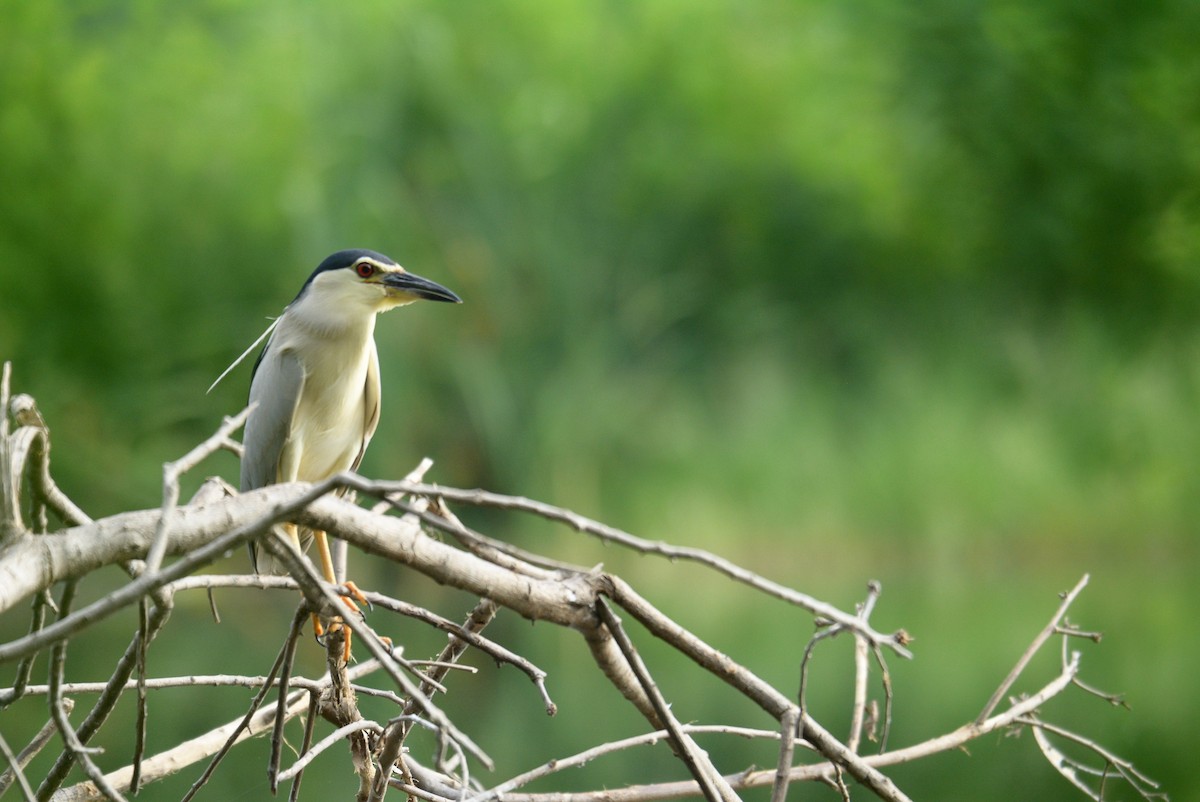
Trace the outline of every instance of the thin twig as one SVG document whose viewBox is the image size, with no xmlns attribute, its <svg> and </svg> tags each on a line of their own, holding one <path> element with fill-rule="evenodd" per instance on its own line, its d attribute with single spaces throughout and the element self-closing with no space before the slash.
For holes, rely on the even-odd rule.
<svg viewBox="0 0 1200 802">
<path fill-rule="evenodd" d="M 271 750 L 268 767 L 268 779 L 273 796 L 277 791 L 283 741 L 283 732 L 288 704 L 289 685 L 296 646 L 304 622 L 308 615 L 306 604 L 301 604 L 294 616 L 283 649 L 283 654 L 278 679 L 278 699 L 271 739 Z"/>
<path fill-rule="evenodd" d="M 14 780 L 14 769 L 24 767 L 37 756 L 53 737 L 58 728 L 55 720 L 51 718 L 16 757 L 16 763 L 0 775 L 0 797 L 4 793 Z M 74 707 L 74 700 L 64 696 L 62 702 L 65 714 L 69 717 Z"/>
<path fill-rule="evenodd" d="M 277 575 L 239 574 L 226 575 L 222 574 L 197 574 L 183 577 L 167 584 L 164 588 L 176 592 L 183 590 L 203 589 L 208 590 L 229 588 L 296 591 L 301 587 L 291 576 Z"/>
<path fill-rule="evenodd" d="M 19 518 L 18 483 L 10 453 L 9 399 L 12 363 L 6 360 L 0 368 L 0 544 L 19 535 L 22 529 Z"/>
<path fill-rule="evenodd" d="M 1068 622 L 1058 626 L 1055 629 L 1055 633 L 1072 637 L 1082 638 L 1099 644 L 1103 638 L 1103 633 L 1094 631 L 1088 631 L 1079 629 L 1072 626 Z"/>
<path fill-rule="evenodd" d="M 421 459 L 416 467 L 404 477 L 403 482 L 419 483 L 433 466 L 433 460 L 426 456 Z M 398 502 L 401 502 L 406 494 L 402 493 L 397 493 L 379 500 L 371 509 L 372 513 L 381 514 Z M 422 505 L 427 504 L 427 499 L 419 498 L 416 503 Z"/>
<path fill-rule="evenodd" d="M 490 802 L 494 800 L 511 798 L 514 790 L 556 773 L 588 764 L 600 758 L 640 746 L 655 745 L 670 737 L 666 730 L 660 729 L 654 731 L 595 746 L 570 756 L 552 759 L 533 769 L 510 779 L 470 798 L 465 802 Z M 682 729 L 690 734 L 726 734 L 748 739 L 780 739 L 780 732 L 723 725 L 693 725 L 683 724 Z M 810 745 L 796 738 L 795 745 L 811 749 Z"/>
<path fill-rule="evenodd" d="M 565 573 L 580 573 L 585 571 L 584 567 L 548 557 L 532 552 L 469 528 L 456 519 L 450 519 L 421 508 L 418 503 L 408 504 L 398 500 L 400 494 L 392 494 L 385 497 L 391 506 L 429 526 L 451 535 L 469 552 L 479 557 L 516 573 L 542 577 Z M 440 508 L 445 509 L 444 500 L 439 498 Z"/>
<path fill-rule="evenodd" d="M 793 705 L 784 695 L 749 670 L 664 615 L 617 576 L 609 576 L 609 594 L 625 610 L 633 615 L 654 634 L 756 703 L 777 720 Z M 849 750 L 830 733 L 804 712 L 799 711 L 800 735 L 831 761 L 844 766 L 857 780 L 883 799 L 895 802 L 908 799 L 889 778 L 876 770 L 872 764 Z"/>
<path fill-rule="evenodd" d="M 465 790 L 471 787 L 471 782 L 468 763 L 460 745 L 450 740 L 449 746 L 454 750 L 457 759 L 456 764 L 462 767 L 461 777 L 449 777 L 442 775 L 444 781 L 449 782 L 453 781 L 455 802 L 461 802 Z M 392 719 L 389 723 L 389 727 L 400 725 L 410 729 L 416 724 L 434 732 L 440 739 L 444 736 L 433 723 L 414 715 L 403 715 Z M 444 762 L 439 758 L 439 764 Z"/>
<path fill-rule="evenodd" d="M 515 574 L 544 579 L 567 573 L 579 573 L 584 570 L 579 566 L 549 560 L 468 528 L 456 519 L 450 519 L 421 508 L 418 504 L 409 504 L 396 500 L 396 493 L 385 497 L 392 507 L 427 526 L 452 535 L 467 552 Z"/>
<path fill-rule="evenodd" d="M 1023 724 L 1031 728 L 1041 750 L 1051 764 L 1067 779 L 1098 801 L 1103 796 L 1097 791 L 1091 791 L 1070 770 L 1071 765 L 1099 776 L 1107 773 L 1107 767 L 1114 767 L 1138 794 L 1147 799 L 1157 796 L 1141 786 L 1157 789 L 1160 784 L 1138 770 L 1129 760 L 1122 758 L 1094 741 L 1069 730 L 1041 720 L 1034 712 L 1015 718 L 1016 723 Z M 1072 742 L 1094 753 L 1105 761 L 1105 770 L 1097 770 L 1068 758 L 1044 737 L 1047 732 Z"/>
<path fill-rule="evenodd" d="M 835 764 L 833 768 L 832 776 L 825 778 L 830 786 L 839 793 L 840 798 L 845 802 L 850 802 L 850 796 L 849 789 L 846 784 L 844 774 L 842 768 Z"/>
<path fill-rule="evenodd" d="M 859 633 L 855 632 L 855 650 L 854 654 L 855 676 L 850 732 L 846 742 L 847 746 L 851 751 L 858 752 L 861 741 L 866 714 L 870 663 L 869 658 L 872 644 Z M 868 594 L 863 603 L 859 606 L 858 615 L 865 625 L 868 621 L 881 592 L 881 584 L 872 580 L 868 585 Z"/>
<path fill-rule="evenodd" d="M 579 531 L 607 541 L 617 543 L 637 552 L 661 556 L 671 560 L 687 560 L 701 564 L 767 594 L 803 608 L 815 615 L 823 616 L 862 634 L 874 643 L 880 644 L 907 658 L 913 656 L 893 634 L 882 634 L 868 627 L 863 629 L 856 616 L 844 612 L 826 603 L 760 576 L 718 555 L 699 549 L 646 540 L 565 509 L 526 498 L 492 493 L 482 490 L 464 490 L 423 483 L 389 482 L 368 482 L 365 487 L 377 493 L 395 492 L 436 497 L 467 504 L 528 512 L 566 524 Z"/>
<path fill-rule="evenodd" d="M 9 767 L 0 778 L 0 795 L 2 795 L 14 778 L 21 790 L 26 802 L 36 802 L 34 792 L 25 775 L 21 764 L 17 756 L 12 751 L 6 740 L 0 735 L 0 752 L 5 758 Z"/>
<path fill-rule="evenodd" d="M 36 500 L 47 505 L 63 521 L 69 525 L 79 525 L 92 522 L 91 518 L 81 509 L 57 486 L 49 472 L 49 455 L 50 449 L 49 430 L 33 398 L 24 393 L 12 398 L 6 408 L 22 427 L 14 437 L 17 442 L 6 458 L 10 461 L 9 469 L 16 481 L 24 471 L 26 459 L 31 456 L 35 463 L 28 473 L 32 495 Z"/>
<path fill-rule="evenodd" d="M 57 730 L 57 721 L 52 717 L 35 735 L 31 741 L 10 762 L 9 768 L 0 774 L 0 797 L 4 794 L 26 765 L 33 760 L 50 741 Z M 65 716 L 70 717 L 74 707 L 74 700 L 65 697 L 61 700 Z"/>
<path fill-rule="evenodd" d="M 776 768 L 776 774 L 772 786 L 770 802 L 785 802 L 790 781 L 789 772 L 792 762 L 796 744 L 796 735 L 799 718 L 798 711 L 787 710 L 781 718 L 780 725 L 780 748 Z"/>
<path fill-rule="evenodd" d="M 807 710 L 806 697 L 808 685 L 808 672 L 815 649 L 818 643 L 826 639 L 832 638 L 841 633 L 841 629 L 837 627 L 830 627 L 816 631 L 805 646 L 800 663 L 800 672 L 797 696 L 797 704 L 801 713 Z"/>
<path fill-rule="evenodd" d="M 403 707 L 401 715 L 391 720 L 385 729 L 378 747 L 378 757 L 379 773 L 370 791 L 369 802 L 378 802 L 384 798 L 392 770 L 403 754 L 405 741 L 415 723 L 425 723 L 415 715 L 417 708 L 415 701 L 410 699 Z M 462 655 L 471 641 L 479 642 L 483 638 L 478 634 L 493 621 L 498 611 L 497 606 L 489 600 L 481 599 L 468 615 L 464 626 L 453 626 L 450 639 L 437 658 L 438 667 L 428 672 L 429 680 L 440 681 Z M 423 682 L 420 689 L 432 695 L 434 686 Z M 463 763 L 465 773 L 467 768 L 464 756 Z"/>
<path fill-rule="evenodd" d="M 299 755 L 306 754 L 311 747 L 314 735 L 316 721 L 319 717 L 320 694 L 314 691 L 309 693 L 309 703 Z M 297 802 L 303 776 L 303 767 L 294 774 L 289 794 L 289 802 Z"/>
<path fill-rule="evenodd" d="M 179 480 L 181 476 L 226 444 L 231 434 L 243 425 L 253 408 L 251 404 L 233 417 L 226 418 L 215 433 L 178 460 L 163 465 L 163 500 L 158 528 L 145 559 L 146 571 L 152 573 L 159 569 L 169 541 L 169 530 L 172 517 L 179 500 L 180 490 Z"/>
<path fill-rule="evenodd" d="M 131 782 L 131 791 L 136 796 L 141 788 L 141 762 L 145 752 L 147 723 L 146 659 L 149 639 L 149 623 L 147 605 L 147 601 L 144 597 L 138 604 L 138 624 L 137 645 L 135 649 L 136 659 L 136 697 L 137 717 L 135 727 L 135 749 L 132 763 L 133 767 L 133 776 Z"/>
<path fill-rule="evenodd" d="M 53 645 L 50 657 L 50 680 L 49 705 L 52 717 L 56 723 L 67 750 L 99 789 L 115 802 L 126 802 L 125 798 L 106 781 L 102 773 L 90 757 L 91 753 L 102 751 L 88 747 L 82 742 L 67 718 L 61 692 L 65 667 L 67 643 L 63 641 Z M 63 615 L 69 614 L 77 584 L 72 581 L 65 583 L 59 607 Z M 49 795 L 61 781 L 54 782 L 49 778 L 38 789 L 39 799 Z"/>
<path fill-rule="evenodd" d="M 146 783 L 160 779 L 215 754 L 224 747 L 232 732 L 241 731 L 236 737 L 239 743 L 249 738 L 269 732 L 277 710 L 272 706 L 258 711 L 247 726 L 243 726 L 243 715 L 192 739 L 146 759 L 143 766 L 143 776 Z M 287 717 L 291 718 L 304 712 L 310 695 L 318 694 L 329 685 L 327 677 L 319 681 L 307 680 L 302 682 L 294 679 L 291 684 L 296 690 L 289 702 Z M 59 791 L 64 799 L 99 799 L 94 788 L 89 789 L 87 782 Z M 116 788 L 128 789 L 132 771 L 129 765 L 105 775 Z M 373 660 L 367 660 L 352 667 L 347 674 L 352 679 L 359 679 L 379 670 L 379 664 Z M 256 686 L 272 686 L 264 677 Z"/>
<path fill-rule="evenodd" d="M 147 690 L 156 690 L 198 687 L 234 687 L 258 689 L 265 685 L 278 686 L 278 679 L 263 676 L 241 675 L 188 675 L 184 676 L 153 678 L 146 679 Z M 74 683 L 63 683 L 62 692 L 78 695 L 105 692 L 110 684 L 101 682 L 78 682 Z M 319 680 L 293 677 L 288 681 L 291 688 L 318 692 L 327 686 L 327 678 Z M 31 696 L 46 695 L 50 686 L 42 684 L 28 686 L 27 693 Z M 389 692 L 377 689 L 355 686 L 358 691 L 390 698 L 399 698 Z M 132 690 L 136 688 L 136 680 L 128 680 L 120 690 Z"/>
<path fill-rule="evenodd" d="M 36 653 L 23 657 L 17 667 L 13 688 L 0 690 L 0 710 L 18 700 L 25 692 L 31 675 Z M 34 595 L 29 632 L 34 633 L 40 630 L 44 625 L 49 596 L 48 590 Z"/>
<path fill-rule="evenodd" d="M 243 717 L 239 725 L 233 729 L 223 746 L 219 749 L 202 774 L 193 784 L 183 798 L 181 802 L 189 802 L 195 795 L 207 782 L 217 767 L 238 739 L 239 734 L 248 728 L 251 720 L 255 715 L 272 686 L 272 682 L 265 683 L 254 697 L 247 712 Z M 268 675 L 273 680 L 278 674 L 289 650 L 290 638 L 281 649 Z"/>
<path fill-rule="evenodd" d="M 328 735 L 307 751 L 290 767 L 278 774 L 278 780 L 282 782 L 291 779 L 318 755 L 342 739 L 352 734 L 366 730 L 381 732 L 383 728 L 376 722 L 364 719 L 359 720 L 343 726 Z"/>
<path fill-rule="evenodd" d="M 1114 706 L 1123 708 L 1127 710 L 1131 708 L 1125 699 L 1123 694 L 1113 694 L 1105 692 L 1077 678 L 1076 677 L 1073 684 L 1088 694 L 1093 695 L 1105 701 Z"/>
<path fill-rule="evenodd" d="M 882 731 L 879 737 L 879 752 L 885 751 L 889 742 L 890 731 L 893 718 L 893 703 L 894 697 L 890 674 L 883 652 L 877 647 L 873 647 L 872 650 L 880 671 L 880 679 L 884 694 L 885 705 L 883 718 Z"/>
<path fill-rule="evenodd" d="M 136 688 L 136 682 L 130 683 L 130 677 L 134 670 L 142 636 L 139 632 L 134 637 L 117 663 L 109 680 L 101 686 L 99 697 L 80 725 L 77 732 L 80 740 L 86 743 L 98 732 L 115 708 L 125 689 Z M 63 750 L 42 783 L 57 788 L 65 779 L 75 759 L 70 750 Z M 172 596 L 165 594 L 160 594 L 148 628 L 148 637 L 152 639 L 164 626 L 172 610 Z"/>
<path fill-rule="evenodd" d="M 1062 602 L 1051 620 L 1035 638 L 1019 659 L 1012 669 L 989 699 L 975 720 L 977 724 L 988 718 L 1047 639 L 1053 635 L 1056 628 L 1070 606 L 1089 581 L 1089 577 L 1086 573 L 1070 592 L 1065 593 Z"/>
</svg>

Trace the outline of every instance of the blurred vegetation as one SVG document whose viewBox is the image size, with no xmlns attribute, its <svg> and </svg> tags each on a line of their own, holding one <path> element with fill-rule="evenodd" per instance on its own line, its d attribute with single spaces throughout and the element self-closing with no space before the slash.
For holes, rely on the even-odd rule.
<svg viewBox="0 0 1200 802">
<path fill-rule="evenodd" d="M 373 247 L 462 294 L 463 307 L 413 307 L 380 320 L 386 410 L 364 472 L 396 477 L 429 454 L 438 481 L 537 496 L 649 536 L 713 548 L 775 578 L 850 607 L 870 577 L 884 582 L 877 622 L 916 633 L 917 661 L 896 667 L 896 744 L 916 741 L 971 718 L 1066 590 L 1085 570 L 1094 576 L 1072 619 L 1109 635 L 1085 656 L 1085 679 L 1129 696 L 1132 714 L 1078 701 L 1051 710 L 1165 782 L 1174 799 L 1191 799 L 1189 730 L 1200 650 L 1191 636 L 1200 498 L 1200 61 L 1200 6 L 1191 2 L 825 2 L 488 3 L 42 2 L 6 6 L 0 45 L 0 358 L 14 361 L 16 388 L 36 395 L 52 428 L 59 482 L 94 516 L 157 505 L 161 463 L 183 453 L 244 402 L 246 366 L 206 397 L 204 389 L 286 303 L 318 260 L 339 247 Z M 779 613 L 719 584 L 699 599 L 680 590 L 713 578 L 599 549 L 568 533 L 489 520 L 480 525 L 571 559 L 628 571 L 665 606 L 788 686 L 808 628 L 781 638 Z M 569 637 L 501 622 L 549 667 L 563 715 L 546 723 L 529 691 L 502 671 L 482 680 L 528 704 L 478 716 L 478 741 L 524 766 L 571 749 L 598 730 L 581 647 Z M 895 771 L 916 798 L 1067 798 L 1071 791 L 1022 737 Z M 252 674 L 266 670 L 289 614 L 281 599 L 278 621 L 207 622 L 201 600 L 189 614 Z M 454 616 L 465 600 L 365 563 L 358 571 L 379 582 L 407 580 L 420 600 Z M 845 709 L 845 649 L 820 664 L 834 721 Z M 580 773 L 583 786 L 647 779 L 645 758 Z M 263 786 L 261 755 L 223 778 L 210 798 Z M 163 641 L 158 669 L 192 670 L 197 659 L 185 640 Z M 208 724 L 207 715 L 160 723 L 163 744 Z M 717 691 L 681 718 L 729 717 Z M 328 788 L 344 788 L 350 775 L 332 760 Z M 221 659 L 194 670 L 234 673 Z M 610 726 L 623 735 L 641 728 L 625 719 Z M 227 456 L 210 469 L 237 474 Z M 114 623 L 114 649 L 130 622 Z"/>
</svg>

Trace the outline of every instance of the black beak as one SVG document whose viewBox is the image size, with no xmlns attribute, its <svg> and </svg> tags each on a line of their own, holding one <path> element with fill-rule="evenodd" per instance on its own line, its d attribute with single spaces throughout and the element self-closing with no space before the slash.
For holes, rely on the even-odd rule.
<svg viewBox="0 0 1200 802">
<path fill-rule="evenodd" d="M 382 282 L 389 287 L 409 294 L 419 298 L 442 302 L 461 303 L 461 299 L 452 291 L 432 281 L 408 272 L 388 272 L 382 278 Z"/>
</svg>

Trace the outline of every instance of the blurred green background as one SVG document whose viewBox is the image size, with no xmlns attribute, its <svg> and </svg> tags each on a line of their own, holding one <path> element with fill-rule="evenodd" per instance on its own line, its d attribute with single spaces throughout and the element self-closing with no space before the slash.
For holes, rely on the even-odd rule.
<svg viewBox="0 0 1200 802">
<path fill-rule="evenodd" d="M 1200 440 L 1200 6 L 1193 2 L 819 2 L 491 3 L 65 2 L 7 3 L 0 26 L 0 355 L 14 362 L 15 389 L 35 394 L 51 426 L 59 484 L 94 516 L 159 504 L 161 463 L 180 456 L 244 403 L 248 364 L 207 396 L 204 389 L 288 302 L 316 263 L 338 247 L 372 247 L 460 293 L 464 306 L 416 305 L 379 321 L 385 412 L 363 472 L 397 478 L 428 454 L 438 482 L 539 497 L 648 537 L 713 549 L 772 578 L 852 610 L 870 578 L 884 584 L 875 625 L 912 632 L 917 659 L 891 665 L 897 705 L 891 745 L 910 745 L 971 719 L 1067 590 L 1087 571 L 1093 579 L 1069 617 L 1106 638 L 1084 649 L 1083 679 L 1127 697 L 1129 712 L 1080 693 L 1047 706 L 1046 717 L 1096 739 L 1164 783 L 1174 799 L 1195 799 L 1192 744 L 1200 648 L 1194 635 Z M 493 632 L 546 667 L 561 714 L 548 720 L 522 677 L 479 660 L 480 676 L 456 679 L 447 706 L 510 773 L 644 727 L 595 681 L 579 638 L 502 615 Z M 792 693 L 811 620 L 695 568 L 633 557 L 537 522 L 465 511 L 471 523 L 529 548 L 623 572 L 667 611 Z M 151 656 L 151 673 L 265 673 L 281 640 L 294 599 L 218 593 L 225 623 L 211 621 L 204 598 L 185 598 Z M 995 800 L 1078 798 L 1023 735 L 891 770 L 914 798 Z M 765 718 L 642 639 L 680 718 L 768 726 Z M 151 743 L 169 745 L 240 714 L 245 692 L 191 690 L 152 698 Z M 835 642 L 818 651 L 810 691 L 815 715 L 845 734 L 851 644 Z M 356 578 L 459 619 L 471 601 L 398 569 L 356 559 Z M 582 789 L 679 776 L 663 746 L 563 777 Z M 241 750 L 200 799 L 264 799 L 266 743 Z M 130 615 L 72 647 L 70 678 L 103 679 L 131 633 Z M 304 780 L 310 798 L 346 798 L 354 779 L 337 749 Z M 773 763 L 770 748 L 705 741 L 723 770 Z M 101 739 L 106 769 L 128 762 L 132 709 L 126 705 Z M 375 614 L 412 658 L 433 654 L 442 638 Z M 45 717 L 32 700 L 0 715 L 5 736 L 21 742 Z M 143 792 L 146 799 L 179 798 L 200 767 Z M 1016 688 L 1030 692 L 1056 670 L 1055 645 Z M 204 467 L 235 480 L 236 462 L 223 454 Z M 27 625 L 23 609 L 0 622 L 9 638 Z M 83 589 L 93 597 L 121 579 L 114 570 Z M 246 571 L 241 553 L 215 570 Z"/>
</svg>

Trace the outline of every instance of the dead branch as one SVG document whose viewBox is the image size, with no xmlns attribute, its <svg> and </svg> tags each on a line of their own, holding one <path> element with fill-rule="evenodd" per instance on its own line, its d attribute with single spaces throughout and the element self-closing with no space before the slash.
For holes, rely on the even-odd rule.
<svg viewBox="0 0 1200 802">
<path fill-rule="evenodd" d="M 272 790 L 291 780 L 289 799 L 299 799 L 301 777 L 316 756 L 344 744 L 358 780 L 356 799 L 379 802 L 390 788 L 425 800 L 551 802 L 561 795 L 522 793 L 519 788 L 585 762 L 665 740 L 692 779 L 573 794 L 575 802 L 632 802 L 702 795 L 712 802 L 733 802 L 744 789 L 771 785 L 772 802 L 783 802 L 796 782 L 824 782 L 849 799 L 851 778 L 882 800 L 907 800 L 884 769 L 956 748 L 996 730 L 1030 728 L 1044 758 L 1087 796 L 1102 800 L 1106 783 L 1124 782 L 1145 798 L 1155 797 L 1156 783 L 1092 739 L 1044 719 L 1044 702 L 1074 687 L 1113 703 L 1121 698 L 1096 691 L 1079 679 L 1080 657 L 1067 642 L 1095 634 L 1065 622 L 1065 615 L 1088 581 L 1084 575 L 1016 662 L 978 716 L 952 731 L 897 749 L 887 743 L 894 690 L 884 654 L 911 656 L 907 632 L 880 633 L 869 623 L 882 589 L 871 582 L 864 602 L 850 613 L 700 549 L 647 540 L 564 509 L 530 499 L 425 484 L 426 460 L 402 482 L 381 482 L 348 473 L 318 484 L 278 485 L 239 495 L 219 480 L 207 482 L 190 502 L 180 505 L 180 477 L 219 449 L 239 450 L 232 437 L 246 413 L 226 420 L 206 441 L 163 468 L 161 505 L 92 521 L 54 482 L 50 468 L 50 433 L 32 398 L 10 395 L 11 369 L 6 364 L 0 382 L 0 615 L 17 617 L 20 605 L 31 600 L 27 633 L 0 644 L 0 665 L 15 665 L 13 687 L 0 689 L 0 716 L 24 697 L 44 698 L 52 720 L 19 755 L 1 738 L 0 753 L 9 765 L 0 786 L 17 785 L 26 799 L 116 799 L 201 761 L 210 761 L 192 788 L 197 791 L 246 738 L 272 732 L 268 774 Z M 605 680 L 648 721 L 650 732 L 544 762 L 531 771 L 507 772 L 487 787 L 478 777 L 497 768 L 469 730 L 433 702 L 472 675 L 450 673 L 472 650 L 525 673 L 549 715 L 557 710 L 546 689 L 547 671 L 482 631 L 503 611 L 577 632 Z M 706 566 L 717 576 L 811 616 L 817 630 L 799 663 L 800 693 L 790 697 L 650 603 L 621 577 L 510 546 L 464 526 L 447 503 L 484 506 L 553 520 L 620 548 Z M 261 675 L 147 677 L 147 653 L 169 620 L 176 594 L 227 587 L 298 592 L 303 599 L 271 670 Z M 276 528 L 284 522 L 325 530 L 359 552 L 404 566 L 478 599 L 463 621 L 378 592 L 364 594 L 380 616 L 402 615 L 447 634 L 447 643 L 432 660 L 411 660 L 377 633 L 378 623 L 347 612 L 340 588 L 325 581 Z M 760 730 L 679 720 L 688 703 L 661 684 L 623 616 L 761 709 L 773 726 Z M 255 696 L 243 715 L 185 743 L 163 748 L 146 740 L 149 697 L 180 686 L 215 694 L 226 688 L 251 689 Z M 844 632 L 855 641 L 848 737 L 843 743 L 805 709 L 808 664 L 818 646 Z M 104 682 L 66 682 L 70 646 L 89 637 L 98 622 L 132 606 L 139 610 L 128 647 Z M 104 756 L 90 742 L 103 736 L 110 711 L 126 691 L 136 692 L 139 729 L 130 765 L 105 772 L 96 761 Z M 776 741 L 770 769 L 724 767 L 692 737 L 699 733 Z M 201 575 L 196 572 L 251 540 L 274 554 L 290 573 L 287 577 Z M 326 638 L 326 674 L 315 678 L 293 675 L 293 658 L 309 613 L 340 620 Z M 1031 695 L 1005 701 L 1016 681 L 1053 636 L 1063 638 L 1062 670 Z M 131 578 L 93 603 L 73 609 L 73 590 L 100 568 L 121 566 Z M 35 791 L 23 768 L 53 730 L 67 746 Z M 289 763 L 283 756 L 283 722 L 307 712 L 300 751 Z M 418 728 L 432 734 L 438 747 L 430 766 L 410 755 L 405 741 Z M 77 728 L 67 718 L 72 701 L 66 694 L 99 696 Z M 370 695 L 396 710 L 377 722 L 363 715 L 358 696 Z M 1096 757 L 1099 767 L 1068 758 L 1050 738 L 1070 740 Z M 49 649 L 47 682 L 31 682 L 35 657 Z M 352 635 L 356 650 L 371 657 L 358 665 L 346 664 L 342 644 Z M 60 788 L 72 764 L 82 766 L 88 780 Z M 878 754 L 861 754 L 863 738 L 874 740 L 881 725 Z M 374 501 L 370 510 L 342 496 L 344 490 Z M 875 677 L 882 688 L 882 717 L 871 686 Z M 50 591 L 64 588 L 56 606 Z M 1099 777 L 1096 788 L 1082 778 Z"/>
</svg>

